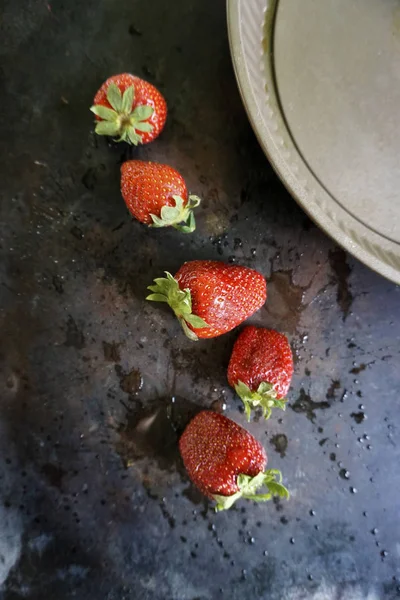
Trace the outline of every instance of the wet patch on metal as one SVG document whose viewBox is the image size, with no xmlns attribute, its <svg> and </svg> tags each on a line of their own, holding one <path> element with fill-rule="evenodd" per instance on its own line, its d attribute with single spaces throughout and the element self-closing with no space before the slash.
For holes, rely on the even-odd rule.
<svg viewBox="0 0 400 600">
<path fill-rule="evenodd" d="M 274 600 L 377 598 L 392 600 L 400 593 L 398 494 L 400 487 L 397 438 L 400 420 L 396 407 L 399 385 L 400 291 L 343 252 L 309 221 L 285 190 L 264 157 L 246 119 L 234 79 L 228 48 L 223 2 L 155 2 L 31 1 L 24 8 L 8 1 L 2 16 L 2 135 L 0 145 L 2 172 L 1 200 L 0 425 L 0 596 L 6 600 L 105 598 L 109 600 L 182 600 L 253 597 Z M 171 311 L 145 303 L 146 287 L 166 270 L 175 273 L 186 259 L 218 259 L 257 268 L 269 281 L 268 304 L 250 319 L 255 325 L 277 328 L 288 335 L 295 355 L 295 372 L 286 411 L 247 424 L 238 399 L 226 381 L 226 371 L 237 330 L 219 338 L 193 343 L 186 339 Z M 218 410 L 247 428 L 266 446 L 269 467 L 281 469 L 291 494 L 290 501 L 261 504 L 240 501 L 229 512 L 216 514 L 212 505 L 189 482 L 177 449 L 178 437 L 195 413 L 204 408 Z M 171 109 L 164 133 L 151 145 L 135 149 L 94 137 L 89 105 L 102 80 L 126 69 L 158 85 Z M 134 157 L 169 163 L 183 174 L 191 192 L 205 199 L 198 210 L 196 233 L 184 236 L 174 231 L 150 230 L 129 217 L 119 191 L 120 162 Z"/>
</svg>

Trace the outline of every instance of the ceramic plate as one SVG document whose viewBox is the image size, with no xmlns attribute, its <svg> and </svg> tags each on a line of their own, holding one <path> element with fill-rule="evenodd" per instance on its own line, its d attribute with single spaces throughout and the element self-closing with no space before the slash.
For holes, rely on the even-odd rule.
<svg viewBox="0 0 400 600">
<path fill-rule="evenodd" d="M 232 56 L 239 87 L 254 130 L 268 158 L 291 193 L 309 215 L 341 245 L 370 267 L 399 284 L 400 282 L 400 0 L 234 0 L 227 0 L 228 24 Z"/>
</svg>

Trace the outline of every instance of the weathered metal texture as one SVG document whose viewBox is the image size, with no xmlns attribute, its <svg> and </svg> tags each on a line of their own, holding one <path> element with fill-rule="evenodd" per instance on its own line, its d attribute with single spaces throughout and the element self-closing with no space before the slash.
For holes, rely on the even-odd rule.
<svg viewBox="0 0 400 600">
<path fill-rule="evenodd" d="M 398 598 L 400 593 L 399 542 L 399 414 L 400 290 L 346 255 L 313 225 L 288 195 L 260 151 L 242 108 L 231 68 L 223 2 L 103 1 L 6 1 L 1 22 L 1 252 L 1 325 L 0 598 L 8 600 L 47 598 L 177 600 L 253 597 L 272 600 Z M 226 383 L 227 362 L 237 331 L 212 341 L 189 342 L 168 310 L 145 303 L 146 286 L 165 270 L 176 271 L 183 261 L 196 258 L 228 260 L 258 268 L 269 279 L 269 300 L 250 322 L 276 328 L 289 334 L 297 360 L 287 413 L 276 413 L 269 422 L 253 422 L 247 427 L 266 445 L 270 466 L 281 468 L 292 495 L 291 501 L 257 505 L 243 503 L 220 515 L 191 487 L 177 453 L 176 439 L 188 418 L 200 407 L 215 407 L 245 425 L 240 403 Z M 89 107 L 95 90 L 108 75 L 129 70 L 157 84 L 167 98 L 170 110 L 166 130 L 155 143 L 135 151 L 94 137 Z M 196 234 L 187 237 L 172 231 L 150 230 L 129 218 L 119 192 L 119 164 L 133 156 L 169 163 L 183 172 L 191 191 L 203 197 Z"/>
</svg>

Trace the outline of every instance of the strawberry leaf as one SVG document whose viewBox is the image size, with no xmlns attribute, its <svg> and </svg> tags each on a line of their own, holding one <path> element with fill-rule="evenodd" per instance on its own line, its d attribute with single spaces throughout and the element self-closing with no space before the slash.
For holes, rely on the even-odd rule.
<svg viewBox="0 0 400 600">
<path fill-rule="evenodd" d="M 184 199 L 177 195 L 172 196 L 175 202 L 175 206 L 170 206 L 166 205 L 162 207 L 159 216 L 151 214 L 151 217 L 153 222 L 150 226 L 159 228 L 162 227 L 172 226 L 176 229 L 184 233 L 190 233 L 194 231 L 196 226 L 194 216 L 192 209 L 200 204 L 200 198 L 196 197 L 190 197 L 186 205 Z M 191 198 L 195 198 L 195 200 L 191 200 Z"/>
<path fill-rule="evenodd" d="M 193 212 L 190 212 L 188 220 L 186 225 L 181 225 L 177 224 L 173 225 L 175 229 L 183 233 L 190 233 L 194 231 L 196 227 L 195 219 L 194 214 Z"/>
<path fill-rule="evenodd" d="M 129 127 L 127 130 L 127 132 L 128 138 L 133 145 L 137 145 L 142 142 L 142 137 L 136 133 L 134 127 Z"/>
<path fill-rule="evenodd" d="M 185 320 L 191 325 L 195 328 L 206 328 L 210 326 L 201 318 L 197 316 L 192 314 L 189 314 L 185 316 Z"/>
<path fill-rule="evenodd" d="M 152 217 L 153 223 L 153 224 L 149 226 L 152 226 L 156 228 L 164 227 L 165 225 L 165 224 L 162 219 L 157 216 L 153 214 L 150 214 L 151 219 Z"/>
<path fill-rule="evenodd" d="M 115 123 L 108 121 L 101 121 L 96 124 L 95 131 L 98 135 L 101 135 L 114 136 L 118 134 L 118 125 Z"/>
<path fill-rule="evenodd" d="M 118 127 L 116 133 L 113 129 L 113 134 L 105 133 L 101 135 L 108 135 L 119 136 L 116 141 L 123 141 L 137 146 L 139 144 L 144 142 L 140 133 L 150 133 L 153 129 L 153 125 L 147 121 L 154 112 L 154 107 L 147 105 L 141 105 L 134 107 L 135 99 L 135 90 L 133 85 L 129 86 L 122 95 L 120 88 L 114 83 L 108 86 L 106 96 L 111 108 L 100 105 L 92 106 L 90 110 L 97 116 L 104 120 L 117 123 Z"/>
<path fill-rule="evenodd" d="M 289 493 L 286 487 L 281 484 L 276 482 L 271 481 L 266 484 L 272 495 L 278 496 L 284 498 L 289 498 Z"/>
<path fill-rule="evenodd" d="M 151 132 L 153 128 L 153 127 L 150 123 L 146 122 L 138 121 L 140 122 L 135 122 L 134 125 L 135 130 L 142 132 Z"/>
<path fill-rule="evenodd" d="M 197 340 L 198 338 L 195 332 L 190 329 L 189 325 L 196 328 L 200 328 L 208 327 L 208 324 L 198 316 L 192 313 L 192 307 L 191 294 L 189 289 L 181 289 L 177 281 L 169 272 L 166 272 L 166 278 L 156 278 L 153 285 L 147 287 L 152 293 L 146 298 L 151 301 L 160 301 L 168 303 L 177 317 L 186 335 L 192 340 Z M 162 300 L 158 298 L 161 296 Z"/>
<path fill-rule="evenodd" d="M 239 492 L 238 492 L 230 496 L 214 495 L 213 496 L 214 500 L 218 503 L 217 504 L 214 511 L 219 512 L 223 510 L 227 510 L 241 497 L 241 493 Z"/>
<path fill-rule="evenodd" d="M 124 93 L 122 99 L 121 107 L 120 111 L 128 115 L 131 113 L 134 100 L 134 89 L 133 85 L 127 88 Z"/>
<path fill-rule="evenodd" d="M 251 500 L 255 502 L 263 502 L 271 500 L 272 496 L 271 492 L 266 494 L 262 494 L 246 495 L 246 499 Z"/>
<path fill-rule="evenodd" d="M 104 106 L 100 105 L 95 105 L 90 108 L 90 109 L 94 114 L 102 119 L 109 121 L 116 122 L 118 119 L 118 113 L 114 110 Z"/>
<path fill-rule="evenodd" d="M 146 298 L 146 300 L 151 301 L 163 302 L 167 303 L 168 301 L 166 297 L 161 294 L 157 293 L 155 293 L 148 295 Z"/>
<path fill-rule="evenodd" d="M 137 122 L 140 121 L 144 121 L 149 118 L 150 118 L 154 111 L 153 107 L 146 105 L 138 105 L 134 110 L 132 114 L 133 119 Z"/>
<path fill-rule="evenodd" d="M 280 470 L 276 469 L 268 469 L 270 470 L 266 471 L 266 481 L 272 481 L 276 480 L 277 477 L 280 484 L 282 481 L 282 474 Z"/>
<path fill-rule="evenodd" d="M 122 98 L 121 91 L 118 86 L 114 83 L 111 83 L 108 88 L 107 91 L 107 99 L 110 104 L 117 112 L 121 112 L 122 106 Z"/>
<path fill-rule="evenodd" d="M 254 477 L 240 473 L 237 478 L 237 484 L 239 491 L 229 496 L 212 495 L 217 504 L 215 510 L 218 511 L 229 509 L 238 499 L 242 498 L 258 502 L 262 502 L 271 500 L 273 496 L 278 496 L 284 498 L 289 499 L 290 495 L 286 487 L 280 483 L 282 478 L 281 472 L 275 469 L 271 469 L 264 472 L 260 472 Z M 263 486 L 267 487 L 269 493 L 260 494 L 257 492 Z"/>
<path fill-rule="evenodd" d="M 248 422 L 250 422 L 251 418 L 252 406 L 248 401 L 243 401 L 245 412 L 246 417 Z"/>
<path fill-rule="evenodd" d="M 176 219 L 180 216 L 180 212 L 178 208 L 176 207 L 167 206 L 163 206 L 161 210 L 161 218 L 163 221 L 170 222 L 175 222 Z"/>
<path fill-rule="evenodd" d="M 235 386 L 236 393 L 238 394 L 244 405 L 246 415 L 249 421 L 251 416 L 251 411 L 261 407 L 265 419 L 268 419 L 272 413 L 272 408 L 279 408 L 285 411 L 287 399 L 277 399 L 277 393 L 273 385 L 267 382 L 263 382 L 258 386 L 257 390 L 252 390 L 243 382 L 239 380 Z"/>
<path fill-rule="evenodd" d="M 189 198 L 188 204 L 192 209 L 197 207 L 200 205 L 201 201 L 200 197 L 199 197 L 195 195 L 190 195 Z"/>
<path fill-rule="evenodd" d="M 198 341 L 198 337 L 187 325 L 186 321 L 183 319 L 179 319 L 179 321 L 181 325 L 186 336 L 192 341 Z"/>
</svg>

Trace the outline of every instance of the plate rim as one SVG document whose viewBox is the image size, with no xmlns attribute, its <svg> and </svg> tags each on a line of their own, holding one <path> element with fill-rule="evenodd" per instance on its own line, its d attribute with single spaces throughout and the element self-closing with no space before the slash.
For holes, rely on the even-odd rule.
<svg viewBox="0 0 400 600">
<path fill-rule="evenodd" d="M 333 199 L 323 198 L 318 202 L 321 192 L 313 181 L 307 187 L 289 167 L 276 143 L 282 133 L 286 134 L 285 140 L 290 146 L 290 152 L 300 164 L 303 160 L 291 138 L 291 133 L 282 131 L 286 126 L 280 125 L 280 132 L 273 131 L 269 128 L 267 112 L 272 112 L 268 104 L 268 95 L 265 88 L 268 74 L 274 79 L 272 68 L 268 63 L 265 56 L 269 50 L 263 50 L 265 19 L 268 10 L 275 11 L 278 0 L 226 0 L 229 45 L 235 74 L 241 96 L 251 124 L 262 149 L 285 187 L 306 213 L 323 231 L 342 247 L 373 270 L 397 284 L 400 284 L 400 245 L 383 237 L 378 233 L 371 235 L 370 231 L 354 217 L 345 217 L 350 224 L 344 224 L 340 217 L 340 210 Z M 244 50 L 251 47 L 251 63 Z M 258 22 L 251 22 L 252 9 Z M 251 37 L 242 29 L 247 27 Z M 253 35 L 257 27 L 258 37 Z M 243 19 L 244 11 L 248 17 Z M 256 79 L 262 80 L 263 86 Z M 327 203 L 332 205 L 325 209 Z M 268 30 L 272 32 L 272 24 Z"/>
</svg>

